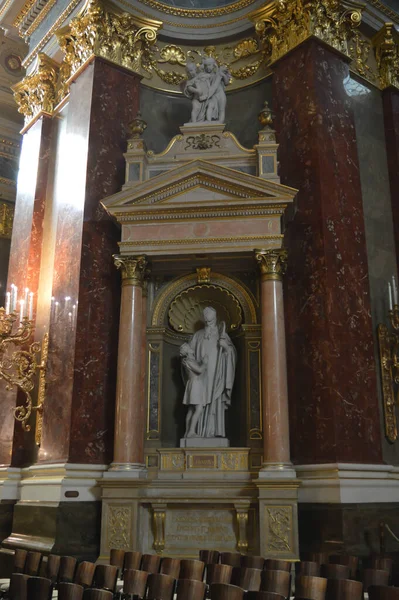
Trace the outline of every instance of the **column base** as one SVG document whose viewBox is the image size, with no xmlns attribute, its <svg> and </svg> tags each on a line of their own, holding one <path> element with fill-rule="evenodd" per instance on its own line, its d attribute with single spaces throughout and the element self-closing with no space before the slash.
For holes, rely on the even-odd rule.
<svg viewBox="0 0 399 600">
<path fill-rule="evenodd" d="M 111 463 L 109 469 L 104 473 L 103 477 L 106 479 L 128 478 L 135 479 L 143 479 L 147 478 L 148 473 L 146 468 L 144 464 L 140 463 Z"/>
<path fill-rule="evenodd" d="M 259 479 L 278 479 L 282 478 L 295 479 L 297 476 L 294 468 L 292 463 L 272 463 L 264 462 L 260 470 L 258 475 Z"/>
</svg>

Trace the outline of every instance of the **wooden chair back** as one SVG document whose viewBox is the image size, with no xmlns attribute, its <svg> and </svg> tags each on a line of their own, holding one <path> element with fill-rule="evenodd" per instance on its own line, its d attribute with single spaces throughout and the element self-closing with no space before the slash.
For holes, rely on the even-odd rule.
<svg viewBox="0 0 399 600">
<path fill-rule="evenodd" d="M 83 600 L 113 600 L 113 593 L 105 590 L 93 589 L 94 588 L 90 589 L 87 589 L 84 591 Z"/>
<path fill-rule="evenodd" d="M 200 581 L 204 581 L 203 580 L 205 565 L 202 561 L 197 560 L 193 559 L 192 560 L 188 559 L 182 559 L 180 565 L 180 579 L 192 579 Z"/>
<path fill-rule="evenodd" d="M 27 556 L 28 552 L 26 550 L 22 549 L 16 549 L 14 554 L 13 569 L 13 573 L 23 573 L 24 571 Z"/>
<path fill-rule="evenodd" d="M 278 559 L 267 559 L 264 563 L 264 569 L 279 571 L 286 571 L 290 573 L 292 568 L 292 562 L 284 560 Z"/>
<path fill-rule="evenodd" d="M 262 572 L 261 579 L 261 584 L 260 591 L 270 592 L 274 592 L 282 595 L 286 598 L 290 596 L 291 580 L 290 573 L 286 571 L 272 570 L 267 569 Z"/>
<path fill-rule="evenodd" d="M 24 571 L 26 575 L 32 576 L 36 576 L 39 572 L 41 560 L 42 556 L 40 552 L 29 551 L 27 554 Z"/>
<path fill-rule="evenodd" d="M 176 559 L 167 557 L 163 557 L 161 562 L 160 573 L 172 576 L 175 580 L 179 578 L 180 568 L 180 559 Z"/>
<path fill-rule="evenodd" d="M 177 581 L 176 594 L 176 600 L 204 600 L 206 591 L 206 583 L 196 580 L 180 579 Z"/>
<path fill-rule="evenodd" d="M 100 564 L 96 566 L 94 576 L 94 585 L 96 588 L 103 589 L 108 591 L 115 592 L 116 585 L 118 573 L 119 570 L 117 566 L 111 565 L 102 565 Z"/>
<path fill-rule="evenodd" d="M 124 570 L 123 579 L 123 592 L 127 595 L 136 596 L 141 599 L 144 598 L 149 574 L 147 571 L 143 571 L 130 569 Z"/>
<path fill-rule="evenodd" d="M 122 571 L 124 566 L 125 552 L 125 550 L 117 549 L 111 549 L 110 552 L 110 559 L 109 563 L 110 565 L 118 567 L 119 570 Z"/>
<path fill-rule="evenodd" d="M 157 555 L 149 554 L 145 554 L 142 556 L 141 569 L 150 573 L 158 573 L 159 571 L 160 564 L 161 560 L 161 557 Z"/>
<path fill-rule="evenodd" d="M 220 556 L 220 552 L 215 550 L 200 550 L 199 553 L 199 560 L 203 562 L 207 565 L 208 564 L 217 564 L 219 561 Z"/>
<path fill-rule="evenodd" d="M 52 594 L 52 583 L 49 579 L 35 576 L 30 576 L 32 577 L 28 577 L 27 584 L 27 598 L 30 600 L 51 600 Z"/>
<path fill-rule="evenodd" d="M 361 582 L 347 579 L 328 579 L 327 585 L 326 596 L 326 600 L 362 600 L 363 596 L 363 585 Z"/>
<path fill-rule="evenodd" d="M 258 569 L 242 567 L 234 567 L 232 573 L 231 580 L 231 584 L 240 587 L 246 591 L 260 591 L 262 570 Z"/>
<path fill-rule="evenodd" d="M 45 578 L 50 579 L 53 584 L 58 580 L 59 571 L 60 569 L 61 557 L 55 554 L 51 554 L 47 557 L 47 561 L 45 571 Z"/>
<path fill-rule="evenodd" d="M 264 591 L 252 591 L 246 593 L 245 600 L 285 600 L 285 597 L 282 595 L 274 592 Z"/>
<path fill-rule="evenodd" d="M 241 557 L 241 566 L 245 568 L 263 569 L 265 561 L 263 557 L 259 556 L 243 555 Z"/>
<path fill-rule="evenodd" d="M 9 589 L 8 596 L 10 600 L 27 600 L 27 584 L 28 576 L 24 574 L 20 573 L 12 573 L 10 580 L 10 585 Z"/>
<path fill-rule="evenodd" d="M 389 582 L 389 572 L 384 570 L 376 569 L 364 569 L 363 574 L 363 582 L 364 590 L 367 594 L 368 589 L 371 585 L 380 586 L 388 586 Z"/>
<path fill-rule="evenodd" d="M 176 581 L 174 578 L 168 575 L 157 573 L 151 573 L 148 575 L 147 586 L 147 600 L 172 600 L 173 598 Z"/>
<path fill-rule="evenodd" d="M 82 600 L 83 596 L 84 588 L 78 584 L 63 582 L 58 584 L 58 600 Z"/>
<path fill-rule="evenodd" d="M 301 575 L 296 578 L 296 589 L 295 587 L 296 598 L 301 598 L 311 600 L 324 600 L 325 598 L 327 583 L 327 579 L 319 577 L 307 576 Z"/>
<path fill-rule="evenodd" d="M 388 571 L 391 578 L 393 564 L 393 560 L 392 559 L 388 557 L 378 556 L 373 556 L 369 559 L 368 564 L 369 568 Z"/>
<path fill-rule="evenodd" d="M 368 592 L 369 600 L 399 600 L 399 587 L 383 586 L 375 586 L 373 585 L 368 588 Z"/>
<path fill-rule="evenodd" d="M 127 551 L 129 552 L 125 552 L 124 563 L 124 567 L 123 565 L 124 570 L 139 570 L 140 568 L 141 563 L 142 559 L 142 553 L 137 551 Z M 142 569 L 145 570 L 147 569 Z"/>
<path fill-rule="evenodd" d="M 240 587 L 234 585 L 221 583 L 215 583 L 210 586 L 210 600 L 243 600 L 244 596 L 244 590 Z"/>
<path fill-rule="evenodd" d="M 325 564 L 329 563 L 329 559 L 330 553 L 328 552 L 308 552 L 304 557 L 305 560 L 313 562 L 316 562 L 320 564 Z"/>
<path fill-rule="evenodd" d="M 344 565 L 340 564 L 322 564 L 321 567 L 321 577 L 328 579 L 350 579 L 350 570 L 349 566 Z"/>
<path fill-rule="evenodd" d="M 229 565 L 223 564 L 206 564 L 206 582 L 209 586 L 214 583 L 230 583 L 232 575 L 233 567 Z"/>
<path fill-rule="evenodd" d="M 74 582 L 84 587 L 84 588 L 88 588 L 92 586 L 96 565 L 93 563 L 86 561 L 82 561 L 78 566 L 75 575 Z"/>
<path fill-rule="evenodd" d="M 320 576 L 320 571 L 321 565 L 318 563 L 310 561 L 303 561 L 296 563 L 295 569 L 297 575 L 301 575 L 316 576 L 316 577 Z"/>
<path fill-rule="evenodd" d="M 241 554 L 232 552 L 221 552 L 220 556 L 220 560 L 221 564 L 225 564 L 229 565 L 233 567 L 240 567 L 241 565 Z"/>
<path fill-rule="evenodd" d="M 61 556 L 58 577 L 59 582 L 73 583 L 75 572 L 77 560 L 76 558 L 68 556 Z"/>
<path fill-rule="evenodd" d="M 350 578 L 355 580 L 357 573 L 359 561 L 358 557 L 350 555 L 342 555 L 331 555 L 329 558 L 329 562 L 332 564 L 339 564 L 348 566 L 350 570 Z"/>
</svg>

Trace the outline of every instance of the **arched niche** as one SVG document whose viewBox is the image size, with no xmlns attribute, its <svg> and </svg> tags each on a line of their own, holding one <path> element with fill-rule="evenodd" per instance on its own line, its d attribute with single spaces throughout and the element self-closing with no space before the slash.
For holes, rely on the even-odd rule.
<svg viewBox="0 0 399 600">
<path fill-rule="evenodd" d="M 180 345 L 189 339 L 193 333 L 203 325 L 201 321 L 203 307 L 210 305 L 217 310 L 219 320 L 225 321 L 228 332 L 237 349 L 238 359 L 232 406 L 227 417 L 227 433 L 233 447 L 258 447 L 262 438 L 260 359 L 261 344 L 260 339 L 259 308 L 254 296 L 244 283 L 237 278 L 208 270 L 208 274 L 193 273 L 174 279 L 162 287 L 153 300 L 150 315 L 150 324 L 147 330 L 147 420 L 146 447 L 178 447 L 180 439 L 184 433 L 185 409 L 182 405 L 184 389 L 181 373 L 179 350 Z"/>
</svg>

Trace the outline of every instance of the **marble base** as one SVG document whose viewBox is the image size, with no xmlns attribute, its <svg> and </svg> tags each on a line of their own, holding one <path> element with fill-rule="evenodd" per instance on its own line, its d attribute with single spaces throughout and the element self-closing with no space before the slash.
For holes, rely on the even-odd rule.
<svg viewBox="0 0 399 600">
<path fill-rule="evenodd" d="M 226 448 L 230 446 L 230 442 L 227 438 L 223 438 L 219 437 L 213 438 L 194 437 L 190 438 L 180 438 L 180 447 L 183 448 Z"/>
<path fill-rule="evenodd" d="M 259 472 L 258 476 L 260 480 L 265 479 L 296 479 L 296 474 L 295 469 L 291 463 L 286 464 L 282 464 L 264 463 L 261 468 Z"/>
</svg>

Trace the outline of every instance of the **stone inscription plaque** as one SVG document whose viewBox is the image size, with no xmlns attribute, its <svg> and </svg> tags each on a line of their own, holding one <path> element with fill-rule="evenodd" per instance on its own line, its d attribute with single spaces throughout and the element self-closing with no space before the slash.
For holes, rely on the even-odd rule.
<svg viewBox="0 0 399 600">
<path fill-rule="evenodd" d="M 190 468 L 201 469 L 215 469 L 217 465 L 216 462 L 216 455 L 206 455 L 202 454 L 200 455 L 190 455 Z"/>
<path fill-rule="evenodd" d="M 198 544 L 203 548 L 215 548 L 234 551 L 237 543 L 235 529 L 235 516 L 233 510 L 223 509 L 192 509 L 168 508 L 166 517 L 165 538 L 166 545 L 165 552 L 169 551 L 175 553 L 179 551 L 188 553 L 192 550 L 193 554 L 197 554 Z"/>
</svg>

